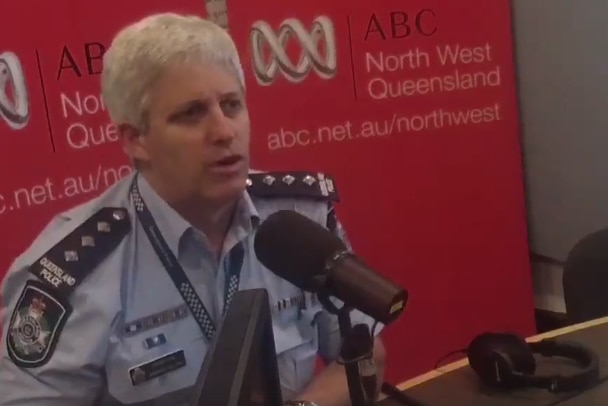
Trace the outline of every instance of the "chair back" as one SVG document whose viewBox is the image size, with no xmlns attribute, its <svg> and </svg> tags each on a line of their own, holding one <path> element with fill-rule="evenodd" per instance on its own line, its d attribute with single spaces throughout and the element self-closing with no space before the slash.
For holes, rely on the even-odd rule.
<svg viewBox="0 0 608 406">
<path fill-rule="evenodd" d="M 578 323 L 602 317 L 608 316 L 608 229 L 602 229 L 586 236 L 577 243 L 569 253 L 564 266 L 562 281 L 567 314 L 571 322 Z"/>
</svg>

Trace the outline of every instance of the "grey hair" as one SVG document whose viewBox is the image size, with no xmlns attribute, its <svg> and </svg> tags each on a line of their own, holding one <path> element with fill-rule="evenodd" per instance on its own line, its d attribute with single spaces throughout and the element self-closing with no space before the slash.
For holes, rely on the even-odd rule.
<svg viewBox="0 0 608 406">
<path fill-rule="evenodd" d="M 150 100 L 149 91 L 169 64 L 184 62 L 194 59 L 216 63 L 234 73 L 244 91 L 245 85 L 244 76 L 237 49 L 232 39 L 226 30 L 212 22 L 199 17 L 172 13 L 162 13 L 146 17 L 122 29 L 115 37 L 104 55 L 101 79 L 102 98 L 112 121 L 117 125 L 126 124 L 132 125 L 141 130 L 146 128 L 147 116 Z"/>
</svg>

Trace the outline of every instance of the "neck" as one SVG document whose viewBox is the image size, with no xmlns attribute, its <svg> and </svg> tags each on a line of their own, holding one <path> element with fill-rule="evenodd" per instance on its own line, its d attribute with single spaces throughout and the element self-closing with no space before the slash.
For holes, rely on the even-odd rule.
<svg viewBox="0 0 608 406">
<path fill-rule="evenodd" d="M 190 223 L 208 236 L 212 236 L 220 234 L 223 235 L 228 231 L 237 202 L 231 202 L 226 204 L 216 205 L 212 205 L 202 199 L 191 199 L 193 200 L 170 203 L 175 210 Z"/>
<path fill-rule="evenodd" d="M 187 221 L 205 235 L 210 245 L 210 250 L 216 255 L 220 256 L 224 241 L 232 221 L 238 202 L 237 200 L 225 201 L 218 201 L 207 199 L 198 195 L 194 195 L 186 197 L 173 195 L 171 191 L 164 187 L 152 177 L 144 175 L 150 185 L 162 199 Z"/>
</svg>

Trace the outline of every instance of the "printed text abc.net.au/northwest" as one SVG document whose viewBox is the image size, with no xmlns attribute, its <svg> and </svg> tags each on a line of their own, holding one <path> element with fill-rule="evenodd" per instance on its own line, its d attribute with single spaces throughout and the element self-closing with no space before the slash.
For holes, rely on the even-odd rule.
<svg viewBox="0 0 608 406">
<path fill-rule="evenodd" d="M 390 136 L 401 136 L 423 132 L 470 125 L 482 125 L 502 120 L 501 104 L 496 102 L 491 104 L 469 109 L 451 109 L 438 108 L 424 114 L 404 115 L 394 113 L 386 118 L 358 121 L 349 119 L 341 122 L 318 126 L 314 128 L 303 128 L 295 129 L 287 127 L 282 127 L 267 135 L 267 147 L 271 150 L 298 147 L 303 147 L 322 143 L 341 142 L 380 138 Z"/>
<path fill-rule="evenodd" d="M 108 188 L 122 178 L 130 174 L 132 170 L 131 165 L 122 165 L 111 167 L 100 165 L 92 171 L 67 177 L 60 179 L 47 177 L 31 184 L 21 186 L 9 191 L 0 191 L 0 215 L 5 215 L 13 212 L 47 204 L 58 200 L 75 198 L 79 196 L 88 195 L 92 197 Z"/>
</svg>

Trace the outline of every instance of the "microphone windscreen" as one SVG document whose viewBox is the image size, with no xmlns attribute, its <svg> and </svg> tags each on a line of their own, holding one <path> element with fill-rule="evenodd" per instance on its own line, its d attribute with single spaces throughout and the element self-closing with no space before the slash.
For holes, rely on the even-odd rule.
<svg viewBox="0 0 608 406">
<path fill-rule="evenodd" d="M 254 241 L 254 251 L 259 261 L 272 272 L 303 290 L 308 291 L 314 291 L 315 285 L 315 276 L 324 274 L 326 262 L 336 253 L 346 250 L 345 243 L 321 225 L 306 217 L 292 210 L 280 210 L 269 216 L 258 228 Z"/>
</svg>

